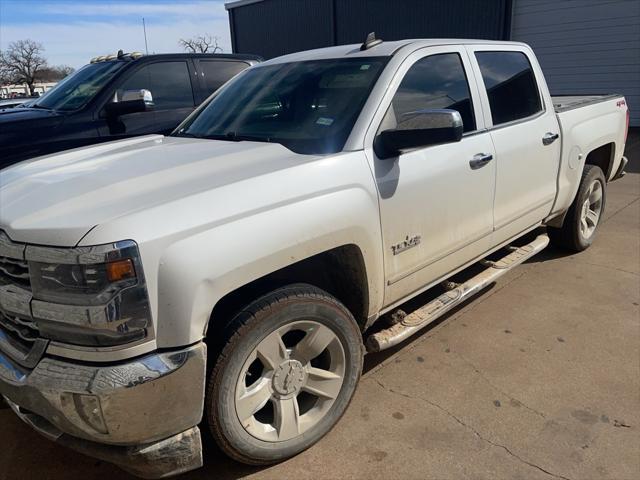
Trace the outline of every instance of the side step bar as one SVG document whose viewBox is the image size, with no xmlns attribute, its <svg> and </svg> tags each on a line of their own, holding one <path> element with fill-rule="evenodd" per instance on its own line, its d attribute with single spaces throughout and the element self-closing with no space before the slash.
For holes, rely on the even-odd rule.
<svg viewBox="0 0 640 480">
<path fill-rule="evenodd" d="M 510 253 L 499 260 L 493 262 L 485 260 L 480 263 L 489 267 L 480 273 L 464 283 L 454 287 L 430 302 L 406 316 L 393 326 L 375 333 L 367 338 L 366 347 L 368 352 L 378 352 L 397 345 L 428 325 L 441 316 L 497 280 L 511 269 L 532 257 L 544 249 L 550 243 L 547 234 L 542 234 L 530 243 L 522 247 L 512 248 Z"/>
</svg>

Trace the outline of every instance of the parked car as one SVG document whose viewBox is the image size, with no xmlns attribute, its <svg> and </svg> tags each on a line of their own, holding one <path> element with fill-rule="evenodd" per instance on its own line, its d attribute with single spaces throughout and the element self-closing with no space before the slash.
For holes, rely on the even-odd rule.
<svg viewBox="0 0 640 480">
<path fill-rule="evenodd" d="M 398 344 L 552 242 L 576 252 L 593 243 L 605 207 L 607 183 L 623 175 L 628 109 L 621 95 L 551 97 L 538 62 L 529 46 L 511 42 L 424 40 L 384 42 L 371 38 L 365 43 L 286 55 L 247 69 L 215 94 L 169 136 L 154 135 L 102 144 L 16 165 L 0 172 L 0 391 L 19 417 L 49 438 L 148 478 L 174 474 L 202 466 L 201 428 L 209 431 L 222 450 L 236 460 L 256 465 L 282 461 L 313 445 L 333 427 L 348 407 L 361 374 L 364 351 L 379 351 Z M 408 316 L 397 307 L 430 288 L 434 299 Z"/>
<path fill-rule="evenodd" d="M 64 150 L 112 140 L 153 133 L 168 134 L 207 97 L 233 76 L 259 61 L 260 57 L 248 55 L 202 54 L 167 54 L 157 55 L 125 54 L 121 52 L 117 55 L 98 58 L 66 78 L 40 98 L 27 104 L 28 108 L 0 110 L 0 169 L 22 160 Z"/>
</svg>

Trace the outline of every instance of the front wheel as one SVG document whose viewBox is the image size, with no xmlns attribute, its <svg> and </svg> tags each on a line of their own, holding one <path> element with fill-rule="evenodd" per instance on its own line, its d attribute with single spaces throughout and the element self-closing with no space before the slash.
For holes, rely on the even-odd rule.
<svg viewBox="0 0 640 480">
<path fill-rule="evenodd" d="M 294 285 L 276 290 L 252 303 L 234 318 L 228 331 L 228 340 L 216 362 L 209 379 L 206 402 L 206 420 L 216 441 L 223 451 L 236 460 L 250 464 L 269 464 L 289 458 L 314 444 L 332 428 L 344 413 L 354 393 L 362 370 L 363 350 L 361 333 L 352 315 L 341 303 L 325 292 L 309 285 Z"/>
<path fill-rule="evenodd" d="M 562 228 L 549 228 L 550 239 L 554 245 L 577 252 L 587 249 L 592 243 L 604 212 L 606 197 L 606 182 L 603 172 L 597 165 L 585 165 L 577 194 L 566 216 Z"/>
</svg>

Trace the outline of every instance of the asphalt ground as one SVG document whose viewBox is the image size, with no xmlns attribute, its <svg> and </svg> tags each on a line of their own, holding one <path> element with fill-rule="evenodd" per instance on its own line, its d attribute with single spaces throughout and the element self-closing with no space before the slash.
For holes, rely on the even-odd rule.
<svg viewBox="0 0 640 480">
<path fill-rule="evenodd" d="M 248 467 L 232 462 L 208 444 L 206 467 L 179 478 L 184 479 L 226 479 L 249 478 L 274 479 L 346 478 L 459 479 L 639 479 L 640 473 L 640 130 L 631 133 L 627 144 L 628 176 L 609 185 L 605 216 L 594 245 L 582 254 L 569 255 L 552 247 L 500 279 L 496 285 L 395 350 L 366 357 L 366 371 L 351 406 L 337 427 L 317 445 L 289 461 L 267 468 Z M 39 436 L 18 420 L 9 409 L 0 409 L 0 479 L 101 479 L 116 480 L 133 478 L 113 466 L 69 451 Z"/>
</svg>

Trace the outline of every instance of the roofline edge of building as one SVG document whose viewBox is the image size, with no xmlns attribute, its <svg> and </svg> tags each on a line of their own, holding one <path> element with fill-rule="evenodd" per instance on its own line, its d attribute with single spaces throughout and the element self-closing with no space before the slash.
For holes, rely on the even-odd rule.
<svg viewBox="0 0 640 480">
<path fill-rule="evenodd" d="M 265 0 L 236 0 L 234 1 L 228 2 L 224 5 L 226 10 L 229 11 L 229 10 L 248 5 L 262 2 Z"/>
</svg>

